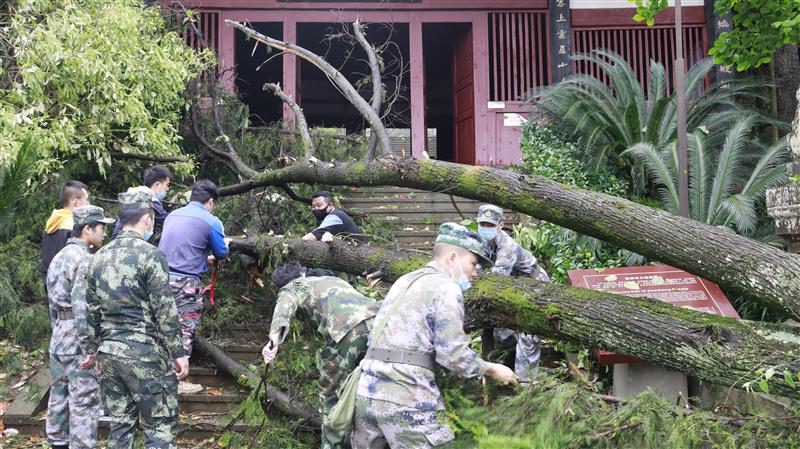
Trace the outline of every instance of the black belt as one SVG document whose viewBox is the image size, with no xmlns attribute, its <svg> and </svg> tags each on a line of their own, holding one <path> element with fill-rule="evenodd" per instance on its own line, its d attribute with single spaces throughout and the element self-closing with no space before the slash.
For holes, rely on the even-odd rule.
<svg viewBox="0 0 800 449">
<path fill-rule="evenodd" d="M 399 363 L 417 366 L 431 370 L 433 370 L 435 366 L 433 355 L 431 354 L 414 351 L 395 350 L 380 348 L 369 348 L 364 359 L 377 360 L 389 363 Z"/>
<path fill-rule="evenodd" d="M 58 310 L 56 311 L 57 319 L 62 320 L 71 320 L 75 318 L 72 310 Z"/>
</svg>

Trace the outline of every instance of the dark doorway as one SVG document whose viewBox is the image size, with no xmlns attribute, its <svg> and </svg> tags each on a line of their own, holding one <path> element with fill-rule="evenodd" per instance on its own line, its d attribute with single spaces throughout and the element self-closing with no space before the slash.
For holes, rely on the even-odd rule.
<svg viewBox="0 0 800 449">
<path fill-rule="evenodd" d="M 247 38 L 241 31 L 235 30 L 235 62 L 237 66 L 236 89 L 244 103 L 248 105 L 250 112 L 250 121 L 252 126 L 263 126 L 270 123 L 282 121 L 282 101 L 274 95 L 263 90 L 263 85 L 268 82 L 283 83 L 283 57 L 263 44 L 256 45 L 256 41 Z M 267 23 L 252 23 L 251 26 L 257 31 L 267 36 L 278 39 L 282 39 L 283 25 L 279 22 L 269 22 Z"/>
<path fill-rule="evenodd" d="M 299 64 L 299 82 L 300 102 L 310 126 L 345 128 L 348 133 L 359 132 L 368 126 L 360 114 L 318 68 L 303 60 Z M 371 83 L 367 78 L 370 72 L 366 59 L 366 54 L 359 45 L 352 46 L 338 39 L 329 39 L 325 37 L 343 32 L 342 24 L 330 23 L 297 23 L 298 42 L 300 46 L 325 57 L 328 62 L 339 70 L 359 91 L 368 102 L 372 95 Z M 387 72 L 383 80 L 387 92 L 394 92 L 396 88 L 395 76 L 401 69 L 405 72 L 400 86 L 401 96 L 392 107 L 393 113 L 384 122 L 388 128 L 409 128 L 410 114 L 408 97 L 410 90 L 409 74 L 406 67 L 409 60 L 408 23 L 386 24 L 375 23 L 367 25 L 366 38 L 375 47 L 390 41 L 392 44 L 386 47 L 382 56 Z M 402 69 L 399 65 L 398 61 L 406 62 Z"/>
<path fill-rule="evenodd" d="M 454 69 L 456 62 L 455 56 L 457 45 L 464 42 L 471 33 L 471 23 L 430 23 L 423 25 L 423 34 L 426 117 L 427 128 L 436 130 L 436 155 L 431 157 L 441 160 L 452 161 L 456 160 L 455 144 L 456 138 L 454 131 L 456 126 L 454 121 L 455 113 L 454 95 L 455 89 L 454 78 L 456 74 Z M 459 74 L 464 71 L 458 70 Z"/>
</svg>

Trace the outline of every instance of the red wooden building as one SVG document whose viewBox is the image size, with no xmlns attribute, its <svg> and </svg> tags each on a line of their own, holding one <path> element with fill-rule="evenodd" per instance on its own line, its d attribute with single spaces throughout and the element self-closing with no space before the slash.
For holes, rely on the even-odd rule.
<svg viewBox="0 0 800 449">
<path fill-rule="evenodd" d="M 335 127 L 355 131 L 362 129 L 365 122 L 316 68 L 294 56 L 270 54 L 264 46 L 247 40 L 242 33 L 225 24 L 226 19 L 245 21 L 266 35 L 289 41 L 325 55 L 352 80 L 360 79 L 367 70 L 356 47 L 354 56 L 348 60 L 344 45 L 324 40 L 326 35 L 359 18 L 369 25 L 366 37 L 375 42 L 394 41 L 393 51 L 409 64 L 402 86 L 408 94 L 396 106 L 397 116 L 390 125 L 397 136 L 395 151 L 418 154 L 426 147 L 439 159 L 475 164 L 508 165 L 520 159 L 518 140 L 522 123 L 530 110 L 520 98 L 535 87 L 549 84 L 573 72 L 590 72 L 596 68 L 570 62 L 569 54 L 607 47 L 625 56 L 640 77 L 646 77 L 649 58 L 668 64 L 674 57 L 674 12 L 672 8 L 659 16 L 656 26 L 649 28 L 632 20 L 635 11 L 626 0 L 388 0 L 379 1 L 215 0 L 193 0 L 188 3 L 198 14 L 198 23 L 209 45 L 217 51 L 226 88 L 236 89 L 251 108 L 254 123 L 292 120 L 291 110 L 261 88 L 265 82 L 277 82 L 302 105 L 311 126 Z M 685 56 L 688 66 L 705 56 L 714 33 L 726 24 L 701 0 L 683 0 Z M 196 36 L 186 36 L 188 41 L 196 46 Z"/>
</svg>

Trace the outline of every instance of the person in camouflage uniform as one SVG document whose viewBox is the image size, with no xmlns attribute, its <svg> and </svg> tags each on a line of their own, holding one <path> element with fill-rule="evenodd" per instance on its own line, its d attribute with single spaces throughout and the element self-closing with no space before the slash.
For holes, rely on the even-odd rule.
<svg viewBox="0 0 800 449">
<path fill-rule="evenodd" d="M 103 374 L 102 385 L 106 406 L 111 416 L 111 427 L 108 442 L 108 449 L 131 449 L 137 427 L 141 422 L 145 435 L 145 448 L 150 449 L 176 449 L 178 423 L 177 380 L 188 375 L 188 361 L 182 343 L 177 310 L 169 285 L 166 259 L 159 250 L 145 241 L 152 235 L 155 222 L 150 195 L 142 192 L 119 193 L 120 213 L 123 229 L 117 238 L 97 252 L 93 257 L 88 270 L 87 304 L 91 342 Z"/>
<path fill-rule="evenodd" d="M 494 262 L 491 272 L 497 274 L 519 277 L 532 277 L 541 281 L 549 282 L 551 278 L 547 274 L 538 264 L 537 260 L 530 251 L 523 248 L 518 244 L 503 230 L 504 222 L 502 209 L 494 205 L 484 204 L 479 207 L 477 220 L 479 227 L 478 232 L 484 240 L 484 250 L 489 258 Z M 539 367 L 540 351 L 538 337 L 504 328 L 495 328 L 493 337 L 505 347 L 512 347 L 516 341 L 515 371 L 520 378 L 526 381 L 531 381 Z"/>
<path fill-rule="evenodd" d="M 72 210 L 73 222 L 72 237 L 68 239 L 65 247 L 56 254 L 49 266 L 46 278 L 52 334 L 49 348 L 51 372 L 51 383 L 46 424 L 47 442 L 55 449 L 94 449 L 97 438 L 97 420 L 100 413 L 100 390 L 93 351 L 89 351 L 86 304 L 86 275 L 91 257 L 89 246 L 97 248 L 102 245 L 105 234 L 105 225 L 113 223 L 113 219 L 105 217 L 103 209 L 95 206 L 82 206 Z"/>
<path fill-rule="evenodd" d="M 322 449 L 347 448 L 347 435 L 330 429 L 326 424 L 328 414 L 338 400 L 337 391 L 347 377 L 363 358 L 367 348 L 367 341 L 373 319 L 378 309 L 378 302 L 360 294 L 347 282 L 337 277 L 325 276 L 314 276 L 314 269 L 307 270 L 310 276 L 306 278 L 306 268 L 296 263 L 286 263 L 272 272 L 272 280 L 280 289 L 271 323 L 270 340 L 263 350 L 264 361 L 270 364 L 277 352 L 278 347 L 286 338 L 292 318 L 299 309 L 324 338 L 324 344 L 317 354 L 317 366 L 320 376 L 320 412 L 322 416 Z"/>
<path fill-rule="evenodd" d="M 436 364 L 467 378 L 487 376 L 505 384 L 517 382 L 514 373 L 505 366 L 484 361 L 469 347 L 470 339 L 463 331 L 463 309 L 462 295 L 470 286 L 470 280 L 476 276 L 479 262 L 491 264 L 484 254 L 481 237 L 463 226 L 453 223 L 446 223 L 440 226 L 433 252 L 433 259 L 427 266 L 399 278 L 391 288 L 374 321 L 367 354 L 361 364 L 362 373 L 357 388 L 354 429 L 351 441 L 354 449 L 382 449 L 388 444 L 390 448 L 428 448 L 446 443 L 454 438 L 452 430 L 440 420 L 439 413 L 445 408 L 433 371 Z"/>
</svg>

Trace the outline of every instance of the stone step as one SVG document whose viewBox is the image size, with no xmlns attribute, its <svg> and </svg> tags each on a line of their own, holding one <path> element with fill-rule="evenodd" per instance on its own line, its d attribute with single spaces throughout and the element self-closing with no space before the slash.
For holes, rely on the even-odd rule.
<svg viewBox="0 0 800 449">
<path fill-rule="evenodd" d="M 212 438 L 225 428 L 226 420 L 232 416 L 227 412 L 203 412 L 195 414 L 185 414 L 181 411 L 178 435 L 179 440 L 185 440 L 198 441 Z M 33 418 L 5 417 L 4 422 L 5 428 L 13 428 L 17 430 L 23 435 L 36 435 L 44 437 L 46 433 L 44 416 Z M 110 420 L 102 417 L 98 425 L 98 438 L 103 439 L 108 437 L 110 426 Z M 243 432 L 247 430 L 247 426 L 241 423 L 237 423 L 230 428 L 234 431 Z"/>
<path fill-rule="evenodd" d="M 235 361 L 246 363 L 251 363 L 257 361 L 261 358 L 261 353 L 262 345 L 259 344 L 262 339 L 265 343 L 268 338 L 268 332 L 260 339 L 256 339 L 250 340 L 257 344 L 224 344 L 217 346 L 222 350 L 228 354 Z"/>
<path fill-rule="evenodd" d="M 218 390 L 219 394 L 211 394 L 210 391 L 216 391 L 213 389 L 207 389 L 202 392 L 194 394 L 178 394 L 179 406 L 179 410 L 183 413 L 189 413 L 187 414 L 202 412 L 221 413 L 225 413 L 229 412 L 246 399 L 247 395 L 239 392 L 238 389 L 230 390 Z"/>
<path fill-rule="evenodd" d="M 187 380 L 189 382 L 199 384 L 208 387 L 226 387 L 235 386 L 236 382 L 224 373 L 219 371 L 213 367 L 194 367 L 190 366 L 189 376 Z"/>
</svg>

